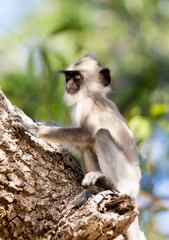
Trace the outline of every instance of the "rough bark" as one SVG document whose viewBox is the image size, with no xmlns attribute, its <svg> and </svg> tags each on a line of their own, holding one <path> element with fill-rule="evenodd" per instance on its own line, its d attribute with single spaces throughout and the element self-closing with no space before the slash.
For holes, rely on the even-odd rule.
<svg viewBox="0 0 169 240">
<path fill-rule="evenodd" d="M 72 208 L 71 200 L 82 191 L 81 183 L 82 179 L 82 172 L 79 164 L 76 159 L 59 145 L 46 142 L 35 138 L 28 133 L 20 125 L 17 129 L 11 125 L 10 117 L 17 114 L 21 115 L 24 120 L 28 122 L 33 121 L 8 100 L 0 88 L 0 240 L 11 240 L 15 239 L 22 240 L 29 239 L 42 240 L 57 239 L 68 240 L 72 239 L 76 240 L 81 239 L 92 240 L 97 239 L 101 240 L 112 239 L 121 240 L 127 229 L 134 220 L 138 213 L 129 197 L 124 195 L 120 196 L 109 191 L 105 191 L 89 198 L 87 202 L 77 209 Z"/>
</svg>

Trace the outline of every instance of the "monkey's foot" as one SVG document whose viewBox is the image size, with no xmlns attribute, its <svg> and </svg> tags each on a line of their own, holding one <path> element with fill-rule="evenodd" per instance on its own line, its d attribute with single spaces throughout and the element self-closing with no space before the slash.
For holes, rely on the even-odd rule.
<svg viewBox="0 0 169 240">
<path fill-rule="evenodd" d="M 80 194 L 76 196 L 74 200 L 72 202 L 74 208 L 78 208 L 86 202 L 91 195 L 94 195 L 98 193 L 99 191 L 100 193 L 100 189 L 93 189 L 90 188 L 83 190 Z"/>
<path fill-rule="evenodd" d="M 85 186 L 92 186 L 96 185 L 96 183 L 99 178 L 103 178 L 104 176 L 104 174 L 98 171 L 94 172 L 90 172 L 86 174 L 82 182 L 82 185 Z"/>
<path fill-rule="evenodd" d="M 92 186 L 96 186 L 105 190 L 113 190 L 117 192 L 119 192 L 119 191 L 105 176 L 102 172 L 97 171 L 95 172 L 91 172 L 86 174 L 82 182 L 82 185 L 85 187 Z"/>
</svg>

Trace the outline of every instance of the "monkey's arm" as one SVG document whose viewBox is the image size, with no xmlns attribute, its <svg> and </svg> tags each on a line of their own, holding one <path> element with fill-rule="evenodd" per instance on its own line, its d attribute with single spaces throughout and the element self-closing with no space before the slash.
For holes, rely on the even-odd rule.
<svg viewBox="0 0 169 240">
<path fill-rule="evenodd" d="M 42 138 L 48 140 L 59 142 L 67 144 L 71 144 L 76 145 L 85 146 L 94 142 L 93 138 L 89 132 L 89 131 L 80 127 L 52 127 L 42 126 L 38 126 L 36 134 L 37 137 Z M 29 129 L 28 130 L 29 132 Z"/>
<path fill-rule="evenodd" d="M 16 115 L 14 116 L 12 116 L 12 121 L 14 121 L 22 125 L 25 129 L 27 131 L 33 135 L 38 138 L 42 138 L 44 139 L 67 144 L 82 146 L 85 146 L 89 144 L 93 144 L 94 140 L 94 139 L 88 130 L 84 128 L 78 127 L 53 127 L 42 125 L 38 126 L 37 124 L 29 124 L 24 121 L 20 116 Z"/>
</svg>

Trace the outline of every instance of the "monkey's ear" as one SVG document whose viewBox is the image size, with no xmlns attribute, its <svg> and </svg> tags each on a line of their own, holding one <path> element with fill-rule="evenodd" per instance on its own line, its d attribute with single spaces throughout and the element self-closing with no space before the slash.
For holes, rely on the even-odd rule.
<svg viewBox="0 0 169 240">
<path fill-rule="evenodd" d="M 104 86 L 108 86 L 110 83 L 111 82 L 110 71 L 108 68 L 103 68 L 100 72 L 100 73 L 102 77 L 102 79 Z"/>
</svg>

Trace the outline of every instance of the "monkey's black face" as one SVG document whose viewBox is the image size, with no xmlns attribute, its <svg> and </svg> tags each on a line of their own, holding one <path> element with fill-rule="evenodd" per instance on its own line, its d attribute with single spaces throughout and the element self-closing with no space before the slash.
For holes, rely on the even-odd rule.
<svg viewBox="0 0 169 240">
<path fill-rule="evenodd" d="M 79 71 L 64 71 L 65 75 L 66 85 L 66 91 L 70 94 L 75 94 L 79 91 L 82 84 L 83 79 Z"/>
</svg>

